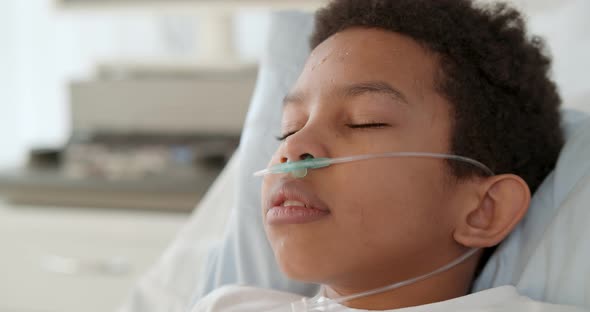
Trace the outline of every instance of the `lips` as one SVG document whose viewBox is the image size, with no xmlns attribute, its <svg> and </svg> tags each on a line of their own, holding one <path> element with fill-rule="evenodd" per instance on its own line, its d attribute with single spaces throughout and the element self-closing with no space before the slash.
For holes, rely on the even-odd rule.
<svg viewBox="0 0 590 312">
<path fill-rule="evenodd" d="M 298 180 L 289 180 L 287 181 L 282 181 L 276 186 L 271 194 L 270 200 L 266 210 L 266 221 L 269 225 L 292 224 L 299 224 L 313 222 L 328 216 L 330 212 L 326 204 L 317 197 L 314 193 L 310 191 L 306 184 Z"/>
</svg>

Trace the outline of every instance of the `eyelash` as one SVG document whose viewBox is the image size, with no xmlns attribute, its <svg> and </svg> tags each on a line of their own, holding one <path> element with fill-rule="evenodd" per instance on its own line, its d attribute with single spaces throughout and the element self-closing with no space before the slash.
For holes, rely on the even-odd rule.
<svg viewBox="0 0 590 312">
<path fill-rule="evenodd" d="M 348 127 L 354 129 L 373 128 L 382 128 L 390 126 L 389 124 L 383 123 L 367 123 L 365 124 L 347 124 Z"/>
<path fill-rule="evenodd" d="M 296 131 L 292 131 L 294 132 L 290 132 L 286 134 L 280 136 L 276 136 L 276 139 L 279 141 L 283 141 L 290 136 L 296 133 Z"/>
<path fill-rule="evenodd" d="M 349 124 L 345 125 L 352 129 L 362 129 L 377 128 L 381 128 L 388 127 L 391 125 L 384 123 L 367 123 L 365 124 Z M 276 139 L 279 141 L 283 141 L 290 136 L 296 133 L 298 131 L 293 131 L 288 133 L 281 136 L 277 136 Z"/>
</svg>

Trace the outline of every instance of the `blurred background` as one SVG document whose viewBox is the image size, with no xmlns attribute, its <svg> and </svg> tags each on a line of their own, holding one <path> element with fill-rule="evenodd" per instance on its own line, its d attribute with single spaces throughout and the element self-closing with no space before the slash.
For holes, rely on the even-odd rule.
<svg viewBox="0 0 590 312">
<path fill-rule="evenodd" d="M 112 311 L 122 302 L 139 275 L 154 261 L 173 237 L 237 147 L 241 130 L 255 84 L 258 60 L 263 56 L 270 14 L 273 10 L 292 9 L 312 11 L 328 1 L 318 0 L 216 0 L 0 0 L 0 311 Z M 532 32 L 545 37 L 554 58 L 553 76 L 559 85 L 565 106 L 589 109 L 590 89 L 587 78 L 590 67 L 590 1 L 513 0 L 528 16 Z"/>
</svg>

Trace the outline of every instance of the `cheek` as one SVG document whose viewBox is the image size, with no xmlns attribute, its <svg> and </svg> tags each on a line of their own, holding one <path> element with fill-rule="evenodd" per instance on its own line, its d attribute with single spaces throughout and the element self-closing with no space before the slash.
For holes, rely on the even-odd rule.
<svg viewBox="0 0 590 312">
<path fill-rule="evenodd" d="M 427 168 L 420 166 L 412 166 L 412 162 L 402 162 L 398 164 L 407 166 L 367 166 L 351 168 L 346 173 L 343 169 L 341 174 L 347 176 L 346 183 L 340 183 L 341 195 L 338 199 L 338 209 L 334 212 L 335 218 L 359 244 L 367 248 L 392 252 L 416 247 L 423 248 L 434 241 L 436 237 L 445 233 L 448 227 L 440 225 L 449 219 L 445 212 L 448 199 L 445 189 L 441 184 L 442 178 L 435 173 L 440 171 L 434 166 Z"/>
<path fill-rule="evenodd" d="M 345 164 L 323 169 L 310 176 L 308 181 L 318 196 L 327 203 L 331 210 L 331 217 L 320 222 L 291 226 L 270 227 L 265 223 L 265 229 L 276 258 L 284 273 L 292 278 L 304 281 L 325 282 L 338 275 L 374 267 L 406 266 L 416 261 L 416 255 L 422 255 L 425 249 L 438 250 L 449 240 L 445 236 L 449 226 L 444 225 L 449 219 L 445 212 L 447 201 L 447 190 L 438 181 L 442 181 L 441 168 L 428 162 L 407 160 L 401 161 L 391 159 Z M 263 207 L 268 194 L 279 176 L 265 176 L 262 189 Z"/>
<path fill-rule="evenodd" d="M 272 186 L 276 184 L 280 175 L 273 174 L 269 175 L 265 175 L 263 178 L 261 190 L 262 208 L 264 208 L 264 206 L 270 198 L 270 194 L 272 190 Z M 268 163 L 265 168 L 267 168 L 273 165 L 280 163 L 280 147 L 272 156 Z"/>
<path fill-rule="evenodd" d="M 265 209 L 270 205 L 271 195 L 273 185 L 276 185 L 278 179 L 278 175 L 267 175 L 263 177 L 263 180 L 261 190 L 261 205 L 260 210 L 262 215 L 263 221 L 265 218 Z"/>
</svg>

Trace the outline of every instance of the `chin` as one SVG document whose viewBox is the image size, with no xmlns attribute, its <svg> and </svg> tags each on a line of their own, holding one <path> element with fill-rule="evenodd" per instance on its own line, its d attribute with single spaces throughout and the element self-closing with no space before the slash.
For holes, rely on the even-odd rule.
<svg viewBox="0 0 590 312">
<path fill-rule="evenodd" d="M 275 258 L 282 272 L 291 279 L 303 282 L 314 283 L 321 283 L 326 280 L 326 277 L 329 276 L 332 270 L 337 269 L 336 263 L 337 263 L 336 259 L 332 259 L 326 258 L 326 255 L 315 255 L 310 249 L 292 248 L 287 250 L 284 246 L 282 247 L 274 248 L 274 252 Z"/>
<path fill-rule="evenodd" d="M 315 283 L 321 283 L 318 281 L 322 280 L 321 275 L 320 277 L 321 272 L 319 272 L 310 265 L 308 264 L 295 263 L 287 260 L 288 261 L 279 261 L 279 265 L 282 272 L 290 279 L 302 282 Z"/>
</svg>

